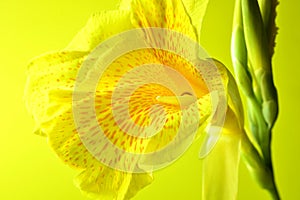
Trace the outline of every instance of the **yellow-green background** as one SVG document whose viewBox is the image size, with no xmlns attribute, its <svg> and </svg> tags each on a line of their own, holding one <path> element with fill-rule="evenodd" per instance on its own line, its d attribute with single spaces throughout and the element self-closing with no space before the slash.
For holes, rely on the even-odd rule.
<svg viewBox="0 0 300 200">
<path fill-rule="evenodd" d="M 102 0 L 45 0 L 41 1 L 33 0 L 9 0 L 0 2 L 0 95 L 0 129 L 1 133 L 0 142 L 0 199 L 7 200 L 63 200 L 67 199 L 76 200 L 86 200 L 73 185 L 72 178 L 76 173 L 60 162 L 48 146 L 45 139 L 32 134 L 34 123 L 25 110 L 22 98 L 25 80 L 25 65 L 30 58 L 51 50 L 58 50 L 64 47 L 84 24 L 92 12 L 115 8 L 117 0 L 106 1 Z M 280 114 L 274 130 L 273 151 L 276 178 L 282 199 L 291 200 L 300 199 L 300 158 L 300 137 L 298 129 L 299 122 L 300 72 L 299 59 L 300 31 L 300 1 L 296 0 L 281 1 L 278 11 L 277 25 L 280 27 L 274 59 L 274 68 L 275 82 L 279 92 Z M 178 161 L 173 165 L 155 174 L 155 182 L 135 196 L 135 200 L 166 199 L 187 199 L 191 200 L 200 199 L 201 187 L 201 163 L 197 158 L 199 148 L 196 144 Z M 203 27 L 202 41 L 209 54 L 230 66 L 230 35 L 234 0 L 211 0 Z M 269 199 L 268 194 L 255 185 L 242 164 L 240 171 L 240 178 L 238 199 Z"/>
</svg>

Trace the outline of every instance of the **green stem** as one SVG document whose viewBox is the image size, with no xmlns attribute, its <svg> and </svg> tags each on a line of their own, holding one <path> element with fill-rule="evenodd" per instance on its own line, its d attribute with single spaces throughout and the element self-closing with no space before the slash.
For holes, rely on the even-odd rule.
<svg viewBox="0 0 300 200">
<path fill-rule="evenodd" d="M 252 144 L 249 139 L 245 131 L 242 135 L 242 140 L 241 144 L 242 156 L 251 175 L 260 186 L 265 189 L 268 190 L 274 200 L 279 200 L 280 198 L 275 182 L 273 174 L 273 170 L 272 165 L 266 166 L 265 163 L 260 156 L 259 153 Z"/>
<path fill-rule="evenodd" d="M 262 101 L 262 113 L 266 122 L 271 129 L 276 119 L 278 110 L 277 101 L 277 92 L 273 82 L 272 68 L 271 57 L 269 50 L 269 45 L 268 36 L 265 30 L 262 17 L 259 6 L 257 0 L 242 0 L 241 3 L 244 33 L 245 37 L 245 41 L 252 74 L 253 79 L 259 89 L 258 91 Z"/>
<path fill-rule="evenodd" d="M 278 0 L 258 0 L 259 5 L 261 14 L 262 16 L 264 26 L 268 41 L 269 53 L 271 57 L 274 53 L 275 39 L 277 32 L 277 28 L 275 24 L 276 12 L 276 8 L 278 4 Z"/>
<path fill-rule="evenodd" d="M 250 129 L 252 134 L 255 135 L 257 140 L 260 147 L 260 149 L 263 155 L 263 158 L 265 162 L 268 167 L 271 163 L 270 144 L 270 135 L 267 124 L 265 122 L 261 110 L 262 109 L 260 105 L 254 97 L 248 97 L 247 100 L 247 104 L 249 109 L 248 113 L 250 122 Z"/>
</svg>

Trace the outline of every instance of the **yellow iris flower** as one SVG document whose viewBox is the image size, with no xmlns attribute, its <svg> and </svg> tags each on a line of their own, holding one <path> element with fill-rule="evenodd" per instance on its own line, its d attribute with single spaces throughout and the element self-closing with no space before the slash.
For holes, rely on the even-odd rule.
<svg viewBox="0 0 300 200">
<path fill-rule="evenodd" d="M 111 168 L 103 164 L 86 148 L 78 132 L 73 113 L 73 94 L 77 76 L 80 68 L 91 52 L 101 43 L 112 36 L 132 29 L 157 27 L 172 30 L 187 36 L 198 43 L 202 20 L 205 10 L 207 1 L 179 0 L 126 0 L 121 2 L 119 10 L 98 13 L 92 16 L 86 25 L 63 51 L 43 55 L 33 60 L 28 66 L 28 80 L 25 95 L 27 107 L 32 114 L 37 125 L 36 133 L 47 137 L 50 145 L 59 157 L 68 165 L 82 171 L 76 178 L 75 183 L 84 193 L 93 198 L 100 199 L 129 199 L 144 187 L 151 183 L 153 178 L 151 172 L 147 170 L 143 173 L 133 173 Z M 189 107 L 196 104 L 199 108 L 200 122 L 197 128 L 197 138 L 201 137 L 205 127 L 210 123 L 212 110 L 211 93 L 204 80 L 199 74 L 195 73 L 195 66 L 176 54 L 159 49 L 139 49 L 120 56 L 116 61 L 112 62 L 102 75 L 96 88 L 95 97 L 95 111 L 98 123 L 103 129 L 103 133 L 113 144 L 126 151 L 142 154 L 160 149 L 173 140 L 179 128 L 181 114 L 189 113 Z M 203 159 L 203 199 L 235 199 L 237 192 L 237 179 L 241 131 L 243 126 L 243 116 L 240 99 L 234 80 L 230 74 L 222 64 L 214 60 L 198 60 L 199 64 L 208 67 L 215 65 L 220 73 L 227 97 L 228 104 L 224 126 L 219 127 L 222 133 L 215 145 L 205 141 L 203 149 L 207 146 L 208 150 L 201 155 L 207 154 L 214 145 L 212 151 Z M 147 126 L 151 122 L 150 109 L 153 105 L 158 104 L 164 107 L 166 114 L 165 123 L 156 135 L 150 138 L 140 138 L 126 135 L 126 131 L 118 126 L 113 119 L 114 114 L 111 103 L 112 95 L 114 88 L 123 75 L 138 66 L 148 63 L 168 65 L 189 81 L 194 94 L 179 86 L 182 96 L 175 95 L 168 89 L 158 84 L 147 84 L 137 89 L 130 97 L 129 113 L 134 122 L 140 127 Z M 174 83 L 174 78 L 169 72 L 165 78 L 162 71 L 160 78 Z M 184 109 L 181 108 L 178 99 L 183 103 Z"/>
</svg>

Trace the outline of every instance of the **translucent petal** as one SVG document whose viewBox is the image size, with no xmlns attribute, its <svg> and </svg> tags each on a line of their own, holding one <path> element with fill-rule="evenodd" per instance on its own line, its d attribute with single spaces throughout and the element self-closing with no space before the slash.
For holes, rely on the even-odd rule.
<svg viewBox="0 0 300 200">
<path fill-rule="evenodd" d="M 106 187 L 111 187 L 111 191 L 115 194 L 131 197 L 140 189 L 150 183 L 152 179 L 150 174 L 142 174 L 136 175 L 128 174 L 111 169 L 99 163 L 88 151 L 81 141 L 77 132 L 73 117 L 72 108 L 72 95 L 75 79 L 79 68 L 86 54 L 85 52 L 59 52 L 42 56 L 34 60 L 29 64 L 28 71 L 28 79 L 25 94 L 25 99 L 28 109 L 33 115 L 38 125 L 39 130 L 48 137 L 48 141 L 51 146 L 59 157 L 68 165 L 77 169 L 85 169 L 76 181 L 80 182 L 80 188 L 90 194 L 96 191 L 106 191 Z M 108 195 L 106 199 L 112 199 L 109 193 L 97 194 L 98 195 Z M 106 183 L 106 186 L 101 184 Z"/>
<path fill-rule="evenodd" d="M 130 10 L 130 8 L 132 0 L 120 0 L 119 8 L 122 10 Z"/>
<path fill-rule="evenodd" d="M 133 0 L 131 4 L 131 9 L 133 14 L 132 18 L 132 22 L 135 27 L 157 27 L 170 29 L 181 33 L 186 35 L 195 40 L 196 40 L 196 35 L 194 29 L 192 25 L 189 17 L 186 12 L 181 0 L 167 0 L 163 1 L 159 0 Z"/>
<path fill-rule="evenodd" d="M 202 90 L 203 85 L 199 84 L 189 83 L 195 90 L 199 91 L 200 97 L 196 96 L 192 98 L 194 102 L 189 100 L 189 105 L 183 105 L 183 110 L 177 101 L 187 97 L 175 97 L 185 92 L 182 80 L 191 79 L 196 73 L 191 69 L 193 66 L 179 57 L 172 55 L 173 61 L 168 63 L 169 68 L 178 69 L 180 75 L 187 78 L 181 79 L 173 74 L 173 71 L 166 70 L 160 59 L 155 55 L 155 51 L 151 49 L 143 49 L 130 52 L 120 57 L 116 60 L 101 74 L 96 91 L 95 104 L 97 120 L 97 124 L 92 123 L 92 115 L 86 113 L 93 113 L 93 107 L 91 112 L 86 106 L 78 107 L 78 113 L 84 113 L 84 115 L 79 115 L 79 125 L 86 128 L 82 134 L 87 148 L 91 150 L 98 160 L 101 160 L 110 166 L 117 166 L 124 155 L 120 155 L 110 148 L 111 144 L 125 151 L 140 154 L 155 152 L 162 149 L 174 140 L 180 130 L 185 132 L 182 140 L 185 145 L 195 138 L 187 137 L 207 120 L 211 110 L 210 96 Z M 133 162 L 135 157 L 125 158 L 128 160 L 134 159 L 129 163 L 134 170 L 137 161 Z M 182 148 L 176 148 L 171 152 L 178 156 Z M 171 53 L 163 54 L 169 56 L 163 59 L 165 65 Z M 161 101 L 156 97 L 168 98 L 170 101 Z M 162 155 L 161 157 L 160 164 L 164 163 Z M 106 144 L 105 139 L 106 137 L 110 142 Z M 166 159 L 165 163 L 169 163 L 170 159 Z M 97 127 L 101 127 L 100 133 Z M 158 164 L 153 161 L 153 165 Z M 190 105 L 194 104 L 193 109 Z M 144 65 L 148 63 L 152 63 L 149 65 Z"/>
<path fill-rule="evenodd" d="M 53 120 L 71 107 L 70 103 L 72 96 L 72 92 L 76 75 L 79 68 L 83 60 L 87 53 L 85 52 L 77 52 L 63 52 L 46 54 L 33 60 L 28 66 L 28 77 L 24 97 L 27 108 L 35 120 L 37 124 L 36 132 L 40 134 L 51 131 L 52 127 L 51 123 L 47 123 L 52 120 Z"/>
<path fill-rule="evenodd" d="M 190 16 L 191 22 L 193 25 L 196 31 L 198 38 L 198 42 L 200 42 L 201 32 L 202 24 L 206 10 L 209 0 L 182 0 L 183 3 L 189 16 Z"/>
<path fill-rule="evenodd" d="M 83 29 L 78 33 L 67 47 L 66 50 L 73 50 L 90 51 L 100 44 L 102 42 L 112 36 L 119 33 L 133 28 L 130 21 L 130 12 L 125 10 L 114 10 L 110 11 L 104 11 L 96 13 L 92 15 Z"/>
<path fill-rule="evenodd" d="M 94 199 L 113 200 L 118 200 L 129 199 L 134 196 L 137 192 L 152 182 L 152 175 L 148 174 L 134 174 L 130 173 L 122 172 L 106 167 L 104 167 L 99 165 L 95 165 L 83 171 L 75 178 L 75 185 L 87 196 Z"/>
<path fill-rule="evenodd" d="M 76 179 L 76 185 L 85 193 L 95 198 L 108 199 L 126 199 L 134 196 L 136 192 L 152 181 L 151 175 L 146 173 L 134 174 L 118 171 L 102 165 L 88 150 L 82 142 L 78 132 L 79 127 L 75 126 L 72 110 L 72 97 L 74 85 L 78 70 L 88 53 L 99 44 L 111 36 L 133 28 L 152 27 L 158 27 L 170 29 L 189 36 L 193 40 L 198 39 L 193 26 L 198 23 L 193 20 L 201 15 L 194 14 L 200 8 L 200 4 L 186 3 L 184 6 L 181 0 L 174 0 L 158 1 L 132 0 L 130 11 L 127 6 L 129 1 L 123 4 L 124 9 L 120 11 L 110 11 L 98 13 L 92 16 L 85 27 L 81 30 L 65 50 L 65 52 L 54 53 L 42 56 L 31 62 L 29 66 L 29 75 L 25 97 L 28 108 L 33 115 L 38 125 L 38 133 L 47 135 L 50 145 L 61 159 L 67 164 L 83 171 Z M 209 92 L 201 76 L 198 76 L 193 66 L 179 56 L 165 51 L 149 49 L 131 52 L 119 59 L 104 73 L 97 89 L 95 107 L 99 125 L 104 128 L 104 135 L 115 145 L 125 150 L 141 154 L 161 149 L 173 140 L 177 133 L 181 123 L 183 124 L 187 134 L 197 128 L 199 136 L 204 128 L 211 112 L 211 105 Z M 129 126 L 126 120 L 122 122 L 114 121 L 114 117 L 111 103 L 113 90 L 124 75 L 135 67 L 150 62 L 170 66 L 177 71 L 191 83 L 192 88 L 196 90 L 195 98 L 176 98 L 184 100 L 184 110 L 174 100 L 174 93 L 158 84 L 146 84 L 134 91 L 130 97 L 129 113 L 134 124 L 144 128 L 152 122 L 165 122 L 155 136 L 147 138 L 139 138 L 128 135 L 126 130 Z M 147 72 L 139 74 L 140 78 L 145 78 L 153 77 L 182 89 L 181 94 L 186 92 L 169 72 L 153 68 Z M 159 164 L 170 161 L 173 155 L 167 155 L 154 163 L 147 161 L 143 164 Z M 157 104 L 165 108 L 165 119 L 161 120 L 161 110 L 151 110 L 153 106 Z M 192 141 L 187 135 L 180 139 L 186 143 Z M 201 115 L 199 123 L 195 121 L 194 113 Z M 167 101 L 157 101 L 157 95 L 169 100 Z M 123 110 L 117 110 L 117 114 L 124 114 Z M 172 41 L 167 41 L 166 45 L 172 45 Z M 196 105 L 198 109 L 194 109 L 189 105 Z M 187 116 L 185 120 L 181 120 L 182 116 Z M 90 138 L 91 143 L 96 141 Z M 99 153 L 104 153 L 100 148 Z M 116 159 L 110 162 L 118 162 Z M 182 149 L 178 148 L 178 153 Z"/>
<path fill-rule="evenodd" d="M 220 138 L 214 148 L 207 157 L 204 158 L 203 163 L 203 190 L 202 199 L 207 200 L 222 200 L 235 199 L 237 198 L 238 178 L 238 170 L 240 154 L 240 145 L 241 137 L 239 125 L 235 116 L 233 112 L 229 109 L 227 113 L 226 123 L 222 129 L 222 134 Z"/>
</svg>

